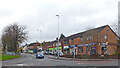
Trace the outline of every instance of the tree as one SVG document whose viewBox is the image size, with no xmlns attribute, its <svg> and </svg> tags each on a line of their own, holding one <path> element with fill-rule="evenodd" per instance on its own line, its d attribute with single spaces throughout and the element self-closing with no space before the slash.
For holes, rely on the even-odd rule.
<svg viewBox="0 0 120 68">
<path fill-rule="evenodd" d="M 10 51 L 17 53 L 17 49 L 21 43 L 25 42 L 26 41 L 28 36 L 27 37 L 27 32 L 25 31 L 26 27 L 25 26 L 21 26 L 17 24 L 10 24 L 12 25 L 8 25 L 8 26 L 4 28 L 2 35 L 2 43 L 5 48 L 7 45 L 7 50 Z"/>
<path fill-rule="evenodd" d="M 117 35 L 117 45 L 120 46 L 120 25 L 118 23 L 114 23 L 111 25 L 113 30 Z"/>
<path fill-rule="evenodd" d="M 66 37 L 62 34 L 61 33 L 60 39 L 62 39 Z"/>
</svg>

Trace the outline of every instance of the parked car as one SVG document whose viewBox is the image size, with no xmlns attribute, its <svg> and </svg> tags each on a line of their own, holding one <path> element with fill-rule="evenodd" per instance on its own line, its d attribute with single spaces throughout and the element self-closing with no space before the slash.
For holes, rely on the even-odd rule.
<svg viewBox="0 0 120 68">
<path fill-rule="evenodd" d="M 65 55 L 61 52 L 59 52 L 59 56 L 62 57 Z M 57 56 L 57 52 L 53 54 L 55 55 L 56 56 Z"/>
<path fill-rule="evenodd" d="M 40 58 L 44 59 L 44 54 L 41 52 L 37 52 L 36 54 L 36 58 Z"/>
<path fill-rule="evenodd" d="M 50 55 L 54 55 L 54 53 L 53 52 L 49 52 Z"/>
<path fill-rule="evenodd" d="M 46 52 L 43 54 L 48 55 L 49 55 L 49 52 Z"/>
</svg>

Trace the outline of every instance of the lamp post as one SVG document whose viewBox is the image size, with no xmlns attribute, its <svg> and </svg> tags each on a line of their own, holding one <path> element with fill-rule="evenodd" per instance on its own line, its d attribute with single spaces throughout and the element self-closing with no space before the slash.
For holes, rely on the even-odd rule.
<svg viewBox="0 0 120 68">
<path fill-rule="evenodd" d="M 57 58 L 59 58 L 59 15 L 55 15 L 58 17 L 58 40 L 57 51 Z"/>
<path fill-rule="evenodd" d="M 42 47 L 42 30 L 37 29 L 37 31 L 40 31 L 41 35 L 40 33 L 41 37 L 41 49 Z"/>
<path fill-rule="evenodd" d="M 108 33 L 107 33 L 109 30 L 108 28 L 106 31 L 106 37 L 107 35 L 106 39 L 107 37 L 106 41 L 107 49 L 106 55 L 107 53 L 107 60 L 108 58 Z"/>
</svg>

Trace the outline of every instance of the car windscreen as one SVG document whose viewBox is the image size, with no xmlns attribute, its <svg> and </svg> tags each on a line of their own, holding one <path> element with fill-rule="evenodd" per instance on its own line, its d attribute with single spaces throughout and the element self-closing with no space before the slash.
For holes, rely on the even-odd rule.
<svg viewBox="0 0 120 68">
<path fill-rule="evenodd" d="M 42 52 L 37 52 L 37 54 L 42 54 Z"/>
</svg>

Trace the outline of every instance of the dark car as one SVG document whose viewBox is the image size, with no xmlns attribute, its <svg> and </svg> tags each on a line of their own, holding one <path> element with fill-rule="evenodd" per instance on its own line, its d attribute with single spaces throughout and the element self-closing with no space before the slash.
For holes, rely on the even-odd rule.
<svg viewBox="0 0 120 68">
<path fill-rule="evenodd" d="M 44 54 L 41 52 L 37 52 L 36 57 L 37 58 L 45 59 L 44 58 Z"/>
</svg>

